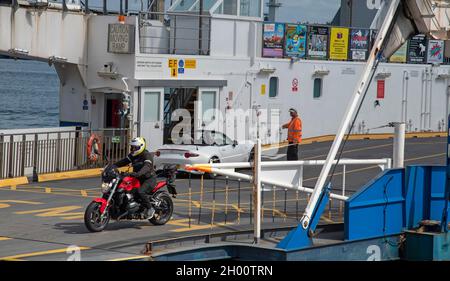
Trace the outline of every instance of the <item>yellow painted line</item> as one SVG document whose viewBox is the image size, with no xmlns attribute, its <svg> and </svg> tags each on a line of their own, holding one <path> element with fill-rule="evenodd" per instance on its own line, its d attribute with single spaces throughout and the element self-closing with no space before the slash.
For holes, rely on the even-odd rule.
<svg viewBox="0 0 450 281">
<path fill-rule="evenodd" d="M 7 199 L 5 200 L 0 200 L 0 203 L 15 203 L 22 204 L 39 205 L 44 203 L 41 202 L 32 201 L 16 200 L 11 200 Z"/>
<path fill-rule="evenodd" d="M 17 178 L 13 178 L 0 180 L 0 187 L 15 186 L 19 185 L 28 184 L 29 182 L 27 177 L 19 177 Z"/>
<path fill-rule="evenodd" d="M 226 223 L 228 224 L 223 223 L 219 223 L 212 225 L 211 224 L 203 225 L 191 224 L 190 228 L 188 223 L 189 219 L 181 219 L 177 220 L 169 221 L 167 224 L 178 226 L 180 226 L 183 228 L 179 228 L 175 229 L 169 231 L 174 232 L 182 232 L 200 230 L 209 229 L 213 227 L 217 227 L 234 225 L 234 223 Z"/>
<path fill-rule="evenodd" d="M 66 196 L 79 197 L 83 197 L 82 195 L 78 193 L 79 194 L 68 193 L 52 192 L 52 195 L 61 195 Z M 45 194 L 45 192 L 43 191 L 32 190 L 26 189 L 18 189 L 14 191 L 23 192 L 36 193 L 41 194 Z M 87 196 L 90 198 L 94 198 L 98 196 L 96 196 Z M 2 189 L 4 189 L 0 187 L 0 191 Z"/>
<path fill-rule="evenodd" d="M 11 186 L 10 189 L 12 190 L 16 190 L 17 188 L 17 186 L 13 185 L 15 186 Z"/>
<path fill-rule="evenodd" d="M 87 190 L 82 190 L 80 191 L 82 196 L 85 197 L 89 196 L 88 195 L 86 191 Z"/>
<path fill-rule="evenodd" d="M 94 169 L 90 169 L 82 170 L 70 171 L 55 173 L 42 174 L 38 175 L 38 182 L 42 182 L 58 180 L 69 179 L 86 178 L 91 177 L 100 176 L 103 169 L 101 168 L 98 168 Z M 131 168 L 127 167 L 123 167 L 118 169 L 121 171 L 127 171 Z"/>
<path fill-rule="evenodd" d="M 367 147 L 354 149 L 345 151 L 345 149 L 343 153 L 343 154 L 355 152 L 370 150 L 379 148 L 388 147 L 388 146 L 390 147 L 393 145 L 391 144 L 386 144 L 382 145 L 370 146 Z M 328 156 L 328 154 L 321 154 L 323 155 L 311 156 L 313 157 L 304 158 L 304 160 L 311 160 L 319 158 Z"/>
<path fill-rule="evenodd" d="M 47 255 L 61 253 L 66 253 L 68 248 L 64 248 L 60 249 L 57 249 L 45 251 L 33 252 L 15 255 L 12 256 L 0 257 L 0 260 L 14 260 L 31 257 Z M 88 247 L 79 247 L 79 251 L 91 249 Z"/>
<path fill-rule="evenodd" d="M 74 212 L 72 211 L 80 209 L 83 207 L 79 206 L 62 206 L 64 207 L 48 208 L 46 209 L 32 210 L 15 212 L 15 214 L 21 214 L 19 215 L 30 214 L 34 214 L 35 216 L 42 217 L 59 217 L 66 220 L 75 219 L 77 219 L 84 216 L 84 212 Z"/>
<path fill-rule="evenodd" d="M 52 192 L 51 188 L 47 187 L 45 189 L 45 193 L 51 193 Z"/>
<path fill-rule="evenodd" d="M 149 258 L 149 256 L 142 255 L 140 256 L 136 256 L 121 258 L 111 259 L 106 261 L 124 261 L 136 259 L 147 258 Z"/>
<path fill-rule="evenodd" d="M 363 140 L 367 139 L 378 140 L 393 138 L 394 134 L 354 134 L 349 136 L 349 140 Z M 408 139 L 413 138 L 424 138 L 443 137 L 447 136 L 446 132 L 415 132 L 413 133 L 406 133 L 404 137 Z M 303 139 L 300 145 L 313 144 L 311 143 L 322 142 L 333 141 L 336 135 L 325 135 L 321 136 L 308 138 Z M 263 145 L 263 150 L 267 150 L 275 148 L 279 148 L 286 147 L 288 144 L 286 140 L 277 144 L 273 144 Z"/>
<path fill-rule="evenodd" d="M 5 237 L 0 236 L 0 241 L 12 240 L 11 239 L 13 238 Z"/>
<path fill-rule="evenodd" d="M 447 154 L 445 153 L 440 153 L 438 154 L 429 155 L 415 158 L 414 158 L 403 160 L 406 162 L 408 162 L 420 160 L 444 156 Z M 370 166 L 368 167 L 350 170 L 345 173 L 348 174 L 349 174 L 363 171 L 372 169 L 379 168 L 379 166 L 375 165 L 374 166 Z M 304 179 L 304 182 L 318 179 L 318 177 L 311 177 L 313 178 Z M 336 176 L 341 175 L 342 175 L 342 172 L 340 172 L 335 174 Z"/>
</svg>

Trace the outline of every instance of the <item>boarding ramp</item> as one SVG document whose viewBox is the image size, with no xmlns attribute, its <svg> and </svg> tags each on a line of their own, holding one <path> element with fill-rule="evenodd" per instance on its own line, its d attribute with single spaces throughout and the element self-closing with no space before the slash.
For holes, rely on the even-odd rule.
<svg viewBox="0 0 450 281">
<path fill-rule="evenodd" d="M 64 11 L 60 9 L 53 9 L 47 6 L 35 5 L 21 5 L 13 6 L 0 4 L 0 36 L 2 39 L 0 42 L 0 54 L 18 58 L 26 58 L 44 61 L 51 63 L 58 62 L 62 63 L 83 64 L 85 60 L 87 41 L 87 18 L 83 12 L 79 11 Z"/>
</svg>

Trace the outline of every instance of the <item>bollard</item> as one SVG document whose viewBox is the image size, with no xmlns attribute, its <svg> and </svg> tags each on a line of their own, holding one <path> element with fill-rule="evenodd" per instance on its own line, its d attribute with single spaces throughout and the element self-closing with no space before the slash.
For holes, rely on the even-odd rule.
<svg viewBox="0 0 450 281">
<path fill-rule="evenodd" d="M 261 141 L 259 138 L 255 146 L 254 159 L 253 187 L 255 211 L 254 238 L 254 243 L 259 243 L 261 235 L 261 192 L 261 176 L 260 178 L 261 170 Z"/>
<path fill-rule="evenodd" d="M 393 168 L 395 169 L 400 168 L 404 168 L 404 158 L 405 136 L 405 123 L 394 123 L 395 133 L 394 137 L 393 154 Z"/>
</svg>

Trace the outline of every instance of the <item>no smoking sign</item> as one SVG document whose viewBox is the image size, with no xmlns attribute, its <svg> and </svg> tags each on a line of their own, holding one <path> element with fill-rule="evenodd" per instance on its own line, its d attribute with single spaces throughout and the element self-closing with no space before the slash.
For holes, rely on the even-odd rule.
<svg viewBox="0 0 450 281">
<path fill-rule="evenodd" d="M 294 78 L 292 81 L 292 92 L 298 92 L 298 84 L 299 82 L 297 78 Z"/>
</svg>

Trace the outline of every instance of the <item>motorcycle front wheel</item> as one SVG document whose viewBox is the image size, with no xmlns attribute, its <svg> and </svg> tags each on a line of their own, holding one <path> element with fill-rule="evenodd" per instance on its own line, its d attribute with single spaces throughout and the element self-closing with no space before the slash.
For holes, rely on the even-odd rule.
<svg viewBox="0 0 450 281">
<path fill-rule="evenodd" d="M 100 211 L 101 203 L 95 202 L 91 202 L 86 209 L 84 217 L 84 221 L 86 226 L 89 231 L 94 232 L 100 232 L 104 230 L 108 223 L 110 219 L 110 215 L 108 211 L 106 209 L 106 214 L 105 214 L 102 219 L 101 216 Z"/>
<path fill-rule="evenodd" d="M 173 202 L 171 198 L 168 194 L 164 192 L 165 193 L 159 193 L 156 198 L 159 202 L 159 206 L 155 206 L 155 212 L 154 216 L 150 219 L 149 220 L 152 224 L 157 225 L 163 225 L 167 223 L 171 218 L 173 213 Z"/>
</svg>

